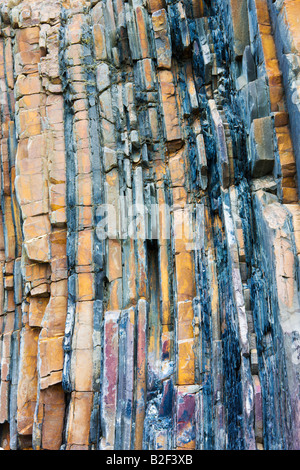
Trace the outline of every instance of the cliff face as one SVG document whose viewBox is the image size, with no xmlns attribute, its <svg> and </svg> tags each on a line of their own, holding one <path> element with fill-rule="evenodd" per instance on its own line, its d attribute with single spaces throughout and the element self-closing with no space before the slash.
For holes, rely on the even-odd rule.
<svg viewBox="0 0 300 470">
<path fill-rule="evenodd" d="M 7 449 L 300 449 L 300 314 L 299 295 L 300 213 L 297 191 L 297 172 L 300 180 L 300 62 L 300 0 L 133 0 L 69 0 L 1 1 L 0 72 L 1 97 L 0 348 L 0 445 Z"/>
</svg>

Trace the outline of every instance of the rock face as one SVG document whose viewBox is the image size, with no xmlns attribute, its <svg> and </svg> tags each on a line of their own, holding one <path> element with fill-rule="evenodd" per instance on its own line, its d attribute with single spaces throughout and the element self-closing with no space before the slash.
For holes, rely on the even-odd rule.
<svg viewBox="0 0 300 470">
<path fill-rule="evenodd" d="M 1 212 L 0 223 L 0 444 L 4 449 L 69 450 L 88 449 L 300 449 L 300 209 L 297 188 L 300 181 L 300 0 L 143 0 L 89 0 L 1 0 L 0 71 Z"/>
</svg>

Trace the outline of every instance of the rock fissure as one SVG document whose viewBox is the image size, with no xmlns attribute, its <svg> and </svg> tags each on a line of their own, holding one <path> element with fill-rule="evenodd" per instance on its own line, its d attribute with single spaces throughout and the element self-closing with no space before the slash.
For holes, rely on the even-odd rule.
<svg viewBox="0 0 300 470">
<path fill-rule="evenodd" d="M 64 450 L 121 450 L 300 449 L 299 360 L 300 331 L 299 298 L 300 213 L 298 195 L 299 169 L 299 30 L 300 4 L 298 0 L 191 0 L 150 0 L 144 1 L 86 0 L 0 0 L 0 153 L 1 161 L 0 250 L 0 446 L 6 449 Z"/>
</svg>

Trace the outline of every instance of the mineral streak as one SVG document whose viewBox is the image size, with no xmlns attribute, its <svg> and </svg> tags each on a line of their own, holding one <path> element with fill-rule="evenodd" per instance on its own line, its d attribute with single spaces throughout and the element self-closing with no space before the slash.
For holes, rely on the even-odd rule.
<svg viewBox="0 0 300 470">
<path fill-rule="evenodd" d="M 0 445 L 3 449 L 88 450 L 300 449 L 300 208 L 297 195 L 300 177 L 300 0 L 31 0 L 0 0 L 0 156 L 1 160 L 0 277 Z"/>
</svg>

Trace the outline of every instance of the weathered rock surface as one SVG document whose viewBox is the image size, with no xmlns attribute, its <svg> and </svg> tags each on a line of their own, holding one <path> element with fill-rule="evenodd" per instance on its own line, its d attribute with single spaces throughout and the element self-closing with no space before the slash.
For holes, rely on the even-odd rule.
<svg viewBox="0 0 300 470">
<path fill-rule="evenodd" d="M 300 61 L 300 0 L 166 0 L 128 1 L 118 0 L 0 0 L 0 155 L 1 159 L 0 278 L 0 447 L 6 449 L 65 450 L 160 449 L 300 449 L 300 208 L 297 197 L 300 178 Z"/>
</svg>

